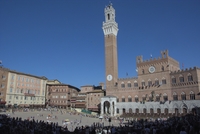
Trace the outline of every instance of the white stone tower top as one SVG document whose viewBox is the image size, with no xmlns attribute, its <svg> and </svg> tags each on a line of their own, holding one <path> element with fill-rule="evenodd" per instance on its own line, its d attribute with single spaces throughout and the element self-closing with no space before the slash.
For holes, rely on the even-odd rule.
<svg viewBox="0 0 200 134">
<path fill-rule="evenodd" d="M 104 32 L 104 35 L 115 34 L 113 35 L 117 36 L 117 33 L 119 29 L 118 30 L 118 25 L 115 21 L 115 9 L 113 8 L 111 2 L 108 7 L 107 5 L 105 8 L 105 22 L 103 22 L 103 26 L 102 28 Z"/>
</svg>

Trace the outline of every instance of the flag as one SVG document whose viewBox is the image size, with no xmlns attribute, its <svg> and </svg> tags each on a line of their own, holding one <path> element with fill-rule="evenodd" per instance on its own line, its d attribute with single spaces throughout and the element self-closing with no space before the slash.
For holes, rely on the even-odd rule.
<svg viewBox="0 0 200 134">
<path fill-rule="evenodd" d="M 182 67 L 184 67 L 184 64 L 182 62 Z"/>
</svg>

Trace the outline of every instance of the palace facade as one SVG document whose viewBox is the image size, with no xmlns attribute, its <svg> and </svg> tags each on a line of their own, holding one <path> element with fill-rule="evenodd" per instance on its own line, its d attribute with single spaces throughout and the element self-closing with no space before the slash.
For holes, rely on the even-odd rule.
<svg viewBox="0 0 200 134">
<path fill-rule="evenodd" d="M 168 50 L 161 51 L 161 57 L 144 60 L 142 55 L 136 57 L 137 67 L 137 77 L 122 78 L 118 78 L 117 48 L 117 41 L 118 25 L 115 21 L 115 10 L 112 6 L 111 4 L 105 8 L 105 22 L 103 22 L 103 28 L 105 40 L 105 64 L 106 86 L 106 96 L 101 98 L 101 114 L 109 114 L 113 116 L 124 114 L 156 114 L 184 114 L 192 112 L 195 108 L 200 107 L 200 96 L 198 95 L 200 91 L 200 68 L 196 67 L 191 68 L 183 70 L 181 70 L 179 66 L 179 62 L 174 59 L 168 55 Z"/>
</svg>

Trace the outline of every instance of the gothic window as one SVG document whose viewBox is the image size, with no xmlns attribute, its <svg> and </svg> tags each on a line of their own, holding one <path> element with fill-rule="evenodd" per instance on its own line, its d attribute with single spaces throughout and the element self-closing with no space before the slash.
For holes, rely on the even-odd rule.
<svg viewBox="0 0 200 134">
<path fill-rule="evenodd" d="M 195 95 L 193 91 L 191 91 L 190 94 L 190 100 L 195 100 Z"/>
<path fill-rule="evenodd" d="M 179 78 L 180 82 L 184 82 L 184 77 L 181 77 Z"/>
<path fill-rule="evenodd" d="M 172 83 L 176 83 L 176 78 L 172 78 Z"/>
<path fill-rule="evenodd" d="M 166 79 L 163 79 L 162 82 L 162 84 L 166 84 Z"/>
<path fill-rule="evenodd" d="M 138 87 L 138 83 L 134 83 L 134 87 Z"/>
<path fill-rule="evenodd" d="M 122 102 L 125 102 L 125 98 L 122 98 Z"/>
<path fill-rule="evenodd" d="M 193 78 L 191 74 L 189 77 L 188 75 L 188 81 L 193 81 Z"/>
<path fill-rule="evenodd" d="M 145 86 L 145 82 L 142 82 L 142 86 Z"/>
<path fill-rule="evenodd" d="M 135 97 L 135 102 L 138 102 L 139 101 L 138 97 Z"/>
<path fill-rule="evenodd" d="M 121 84 L 121 88 L 125 88 L 125 84 Z"/>
<path fill-rule="evenodd" d="M 173 95 L 173 99 L 176 100 L 178 100 L 178 96 L 175 92 Z"/>
<path fill-rule="evenodd" d="M 146 97 L 143 97 L 143 102 L 147 101 L 146 100 Z"/>
<path fill-rule="evenodd" d="M 148 85 L 151 86 L 152 85 L 152 81 L 148 81 Z"/>
<path fill-rule="evenodd" d="M 156 101 L 159 102 L 160 100 L 160 96 L 156 96 Z"/>
<path fill-rule="evenodd" d="M 159 80 L 156 80 L 155 83 L 156 86 L 159 85 Z"/>
<path fill-rule="evenodd" d="M 128 83 L 128 87 L 131 87 L 131 83 Z"/>
<path fill-rule="evenodd" d="M 181 94 L 181 98 L 182 100 L 186 100 L 186 95 L 183 91 Z"/>
<path fill-rule="evenodd" d="M 149 96 L 149 101 L 153 101 L 153 97 L 151 96 Z"/>
<path fill-rule="evenodd" d="M 163 96 L 164 101 L 168 101 L 168 97 L 166 93 L 164 93 Z"/>
<path fill-rule="evenodd" d="M 108 16 L 108 20 L 110 20 L 110 14 L 106 15 Z"/>
</svg>

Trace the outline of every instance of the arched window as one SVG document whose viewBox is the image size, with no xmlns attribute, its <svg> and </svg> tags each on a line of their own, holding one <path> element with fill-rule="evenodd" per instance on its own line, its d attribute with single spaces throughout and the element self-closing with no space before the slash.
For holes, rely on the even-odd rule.
<svg viewBox="0 0 200 134">
<path fill-rule="evenodd" d="M 176 78 L 172 78 L 172 83 L 176 83 Z"/>
<path fill-rule="evenodd" d="M 131 87 L 131 83 L 126 84 L 129 86 L 127 87 Z"/>
<path fill-rule="evenodd" d="M 123 81 L 121 84 L 121 88 L 125 88 L 125 85 Z"/>
<path fill-rule="evenodd" d="M 184 77 L 181 75 L 179 78 L 180 82 L 184 82 Z"/>
<path fill-rule="evenodd" d="M 138 102 L 139 100 L 137 94 L 135 97 L 135 102 Z"/>
<path fill-rule="evenodd" d="M 130 95 L 128 97 L 128 102 L 132 102 L 132 99 Z"/>
<path fill-rule="evenodd" d="M 181 96 L 182 100 L 186 100 L 186 95 L 183 91 L 181 94 Z"/>
<path fill-rule="evenodd" d="M 193 91 L 191 91 L 190 94 L 190 100 L 195 100 L 195 95 Z"/>
<path fill-rule="evenodd" d="M 166 93 L 164 93 L 163 96 L 164 101 L 168 101 L 168 97 Z"/>
<path fill-rule="evenodd" d="M 173 93 L 173 98 L 174 100 L 178 100 L 178 94 L 177 96 L 176 92 Z"/>
<path fill-rule="evenodd" d="M 106 15 L 108 16 L 108 20 L 110 20 L 110 14 Z"/>
<path fill-rule="evenodd" d="M 126 97 L 122 96 L 122 102 L 125 102 L 125 98 Z"/>
<path fill-rule="evenodd" d="M 156 96 L 156 101 L 159 102 L 160 100 L 160 95 L 158 93 Z"/>
<path fill-rule="evenodd" d="M 193 78 L 191 74 L 188 74 L 188 81 L 193 81 Z"/>
</svg>

